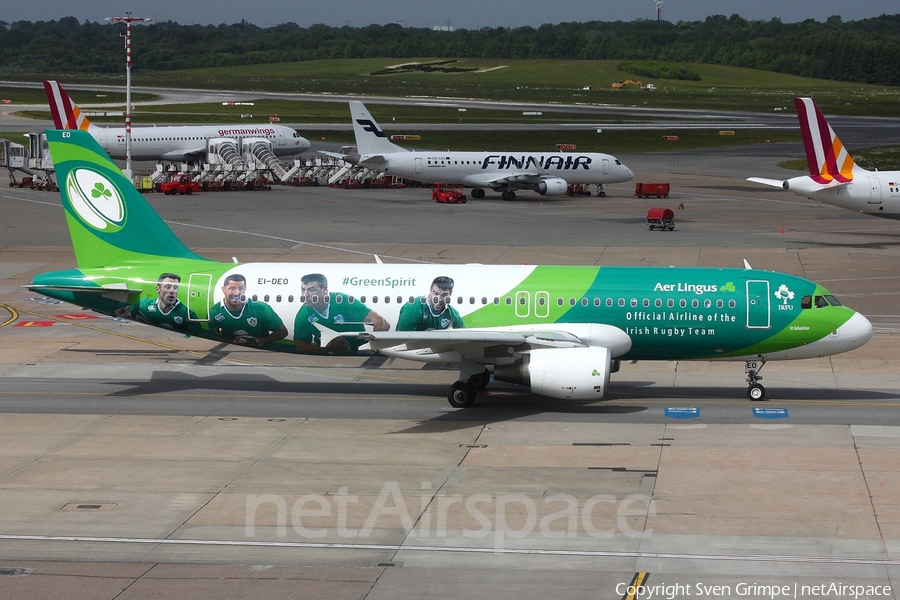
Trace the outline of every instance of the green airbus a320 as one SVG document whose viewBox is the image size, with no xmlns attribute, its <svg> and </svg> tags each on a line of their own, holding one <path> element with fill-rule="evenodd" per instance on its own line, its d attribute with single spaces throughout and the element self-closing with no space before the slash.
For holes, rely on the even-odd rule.
<svg viewBox="0 0 900 600">
<path fill-rule="evenodd" d="M 199 256 L 184 246 L 97 144 L 84 131 L 50 130 L 47 135 L 79 268 L 34 276 L 30 290 L 108 315 L 122 315 L 210 339 L 273 351 L 328 355 L 377 354 L 425 362 L 458 363 L 459 377 L 447 395 L 453 407 L 469 407 L 492 379 L 529 386 L 537 394 L 560 399 L 603 400 L 621 360 L 725 360 L 746 362 L 749 399 L 764 400 L 767 392 L 759 383 L 759 370 L 766 361 L 820 357 L 857 349 L 871 338 L 872 326 L 865 317 L 845 306 L 820 284 L 788 274 L 745 268 L 683 268 L 498 265 L 411 265 L 314 263 L 218 263 Z"/>
</svg>

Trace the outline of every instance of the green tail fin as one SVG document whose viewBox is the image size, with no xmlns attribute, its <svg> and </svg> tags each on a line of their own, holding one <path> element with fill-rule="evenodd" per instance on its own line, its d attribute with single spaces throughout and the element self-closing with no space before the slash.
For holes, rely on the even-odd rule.
<svg viewBox="0 0 900 600">
<path fill-rule="evenodd" d="M 189 249 L 181 242 L 96 142 L 88 132 L 75 130 L 47 130 L 46 132 L 78 265 L 81 268 L 103 267 L 115 264 L 140 263 L 159 257 L 169 257 L 206 260 Z"/>
</svg>

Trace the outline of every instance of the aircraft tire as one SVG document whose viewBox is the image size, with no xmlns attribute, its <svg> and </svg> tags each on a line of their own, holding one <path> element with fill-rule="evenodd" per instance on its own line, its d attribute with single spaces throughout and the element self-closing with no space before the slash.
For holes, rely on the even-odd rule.
<svg viewBox="0 0 900 600">
<path fill-rule="evenodd" d="M 476 391 L 474 386 L 467 382 L 457 381 L 451 387 L 448 396 L 448 400 L 451 406 L 455 408 L 468 408 L 474 403 L 476 396 Z"/>
<path fill-rule="evenodd" d="M 765 401 L 767 400 L 765 387 L 760 384 L 756 383 L 749 386 L 747 394 L 749 399 L 753 401 Z"/>
</svg>

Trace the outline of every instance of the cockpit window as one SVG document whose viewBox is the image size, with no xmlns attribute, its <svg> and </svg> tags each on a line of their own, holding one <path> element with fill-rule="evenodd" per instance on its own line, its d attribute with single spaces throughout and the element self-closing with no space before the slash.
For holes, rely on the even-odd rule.
<svg viewBox="0 0 900 600">
<path fill-rule="evenodd" d="M 842 304 L 837 298 L 832 295 L 826 295 L 825 298 L 831 306 L 842 306 Z"/>
<path fill-rule="evenodd" d="M 829 305 L 827 300 L 822 296 L 816 296 L 815 299 L 815 304 L 816 308 L 821 308 L 826 307 Z"/>
<path fill-rule="evenodd" d="M 808 295 L 807 296 L 803 296 L 801 299 L 801 309 L 808 309 L 812 307 L 812 297 Z"/>
</svg>

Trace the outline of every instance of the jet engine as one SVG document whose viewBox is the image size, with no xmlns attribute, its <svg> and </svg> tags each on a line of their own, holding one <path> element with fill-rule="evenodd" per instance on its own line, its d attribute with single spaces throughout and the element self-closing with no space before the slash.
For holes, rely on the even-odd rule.
<svg viewBox="0 0 900 600">
<path fill-rule="evenodd" d="M 543 180 L 534 186 L 535 191 L 542 195 L 556 196 L 565 195 L 568 189 L 568 184 L 563 178 L 549 178 Z"/>
<path fill-rule="evenodd" d="M 495 380 L 531 386 L 534 393 L 554 398 L 581 400 L 599 400 L 604 398 L 609 384 L 612 360 L 610 351 L 607 347 L 590 346 L 586 347 L 534 349 L 521 362 L 505 365 L 496 365 L 494 371 Z"/>
</svg>

